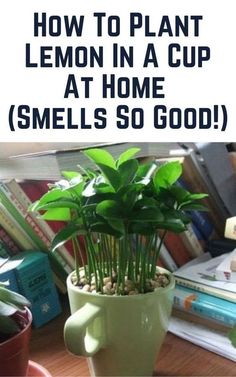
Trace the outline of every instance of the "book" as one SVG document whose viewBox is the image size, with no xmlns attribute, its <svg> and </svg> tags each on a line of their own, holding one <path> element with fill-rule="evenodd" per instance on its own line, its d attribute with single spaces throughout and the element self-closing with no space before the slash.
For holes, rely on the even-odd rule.
<svg viewBox="0 0 236 377">
<path fill-rule="evenodd" d="M 176 271 L 178 268 L 177 264 L 175 262 L 170 253 L 164 244 L 163 243 L 160 250 L 160 254 L 159 257 L 162 263 L 164 264 L 165 268 L 172 272 Z"/>
<path fill-rule="evenodd" d="M 7 211 L 16 220 L 22 229 L 28 237 L 32 240 L 33 244 L 33 249 L 37 249 L 44 252 L 48 253 L 53 268 L 55 272 L 61 279 L 65 281 L 67 276 L 67 273 L 63 265 L 64 261 L 62 259 L 58 254 L 50 253 L 47 251 L 50 246 L 50 242 L 43 234 L 34 221 L 28 214 L 27 212 L 17 199 L 8 189 L 1 181 L 0 183 L 0 200 L 3 205 Z"/>
<path fill-rule="evenodd" d="M 195 323 L 193 327 L 193 323 L 173 316 L 171 319 L 168 331 L 192 343 L 204 348 L 209 351 L 213 352 L 229 359 L 236 362 L 236 349 L 231 343 L 223 330 L 223 332 L 215 329 L 210 328 L 201 324 Z M 234 364 L 232 364 L 232 368 L 234 368 Z"/>
<path fill-rule="evenodd" d="M 17 200 L 24 208 L 27 212 L 27 210 L 32 203 L 32 202 L 25 193 L 21 186 L 14 180 L 9 181 L 4 183 Z M 52 229 L 47 223 L 47 222 L 37 217 L 37 213 L 30 213 L 29 215 L 30 217 L 42 232 L 45 237 L 49 242 L 48 246 L 49 250 L 52 241 L 55 236 L 55 232 Z M 67 273 L 72 272 L 74 265 L 74 259 L 65 247 L 63 245 L 54 252 L 59 253 L 64 261 L 62 261 L 64 267 Z"/>
<path fill-rule="evenodd" d="M 202 202 L 206 205 L 209 210 L 208 214 L 216 230 L 219 235 L 223 235 L 224 231 L 225 221 L 228 216 L 228 213 L 225 207 L 223 202 L 218 193 L 217 189 L 214 185 L 210 179 L 206 169 L 204 165 L 204 161 L 194 150 L 190 150 L 186 154 L 183 159 L 183 173 L 182 178 L 185 183 L 190 190 L 196 192 L 204 192 L 209 193 L 209 197 L 203 199 Z"/>
<path fill-rule="evenodd" d="M 193 312 L 185 311 L 180 309 L 176 309 L 175 306 L 172 311 L 172 316 L 183 320 L 191 323 L 192 325 L 193 326 L 197 324 L 202 325 L 210 329 L 221 331 L 225 333 L 226 334 L 229 332 L 232 327 L 228 325 L 219 323 L 213 319 L 210 319 L 202 316 L 196 313 L 191 313 Z"/>
<path fill-rule="evenodd" d="M 214 240 L 209 240 L 207 243 L 206 247 L 212 257 L 216 257 L 223 254 L 228 253 L 232 251 L 236 248 L 236 240 L 224 239 L 218 239 Z"/>
<path fill-rule="evenodd" d="M 174 260 L 178 267 L 182 266 L 191 260 L 191 257 L 189 252 L 181 238 L 178 236 L 180 235 L 175 233 L 168 231 L 167 232 L 164 239 L 164 243 L 169 252 Z M 161 235 L 164 232 L 160 232 Z"/>
<path fill-rule="evenodd" d="M 36 246 L 26 232 L 21 228 L 19 224 L 14 217 L 7 210 L 0 200 L 0 223 L 1 225 L 14 241 L 18 246 L 20 248 L 23 250 L 29 250 L 35 248 Z"/>
<path fill-rule="evenodd" d="M 213 225 L 209 218 L 208 214 L 200 211 L 190 211 L 190 215 L 194 225 L 195 225 L 202 235 L 205 240 L 208 241 L 212 239 L 217 236 Z"/>
<path fill-rule="evenodd" d="M 22 255 L 24 258 L 22 263 L 16 267 L 15 272 L 16 277 L 20 293 L 24 295 L 31 303 L 31 310 L 33 317 L 33 323 L 34 327 L 38 327 L 46 323 L 61 312 L 61 308 L 57 292 L 52 278 L 52 274 L 47 255 L 44 253 L 34 251 L 30 252 L 23 252 Z"/>
<path fill-rule="evenodd" d="M 181 233 L 180 232 L 180 237 L 185 245 L 189 252 L 192 257 L 196 257 L 202 254 L 203 254 L 203 249 L 201 244 L 197 238 L 196 234 L 194 232 L 193 228 L 191 224 L 189 224 L 185 227 L 187 227 L 187 230 Z"/>
<path fill-rule="evenodd" d="M 210 254 L 207 252 L 202 255 L 194 260 L 189 262 L 184 266 L 180 268 L 174 272 L 176 283 L 183 286 L 224 299 L 229 301 L 236 302 L 236 283 L 232 283 L 224 281 L 220 281 L 216 280 L 215 276 L 215 272 L 217 267 L 225 257 L 225 254 L 215 258 L 211 258 Z"/>
<path fill-rule="evenodd" d="M 14 241 L 5 230 L 1 225 L 0 228 L 0 240 L 2 244 L 3 245 L 4 245 L 7 250 L 9 254 L 9 256 L 12 256 L 17 254 L 21 251 L 20 249 Z"/>
<path fill-rule="evenodd" d="M 236 191 L 236 173 L 231 163 L 228 151 L 225 143 L 196 143 L 196 145 L 204 163 L 205 170 L 206 170 L 209 177 L 217 189 L 217 192 L 223 203 L 228 214 L 227 217 L 234 216 L 236 212 L 236 203 L 235 199 Z"/>
<path fill-rule="evenodd" d="M 194 313 L 201 316 L 206 318 L 211 319 L 225 325 L 232 327 L 236 324 L 236 303 L 235 303 L 222 299 L 191 289 L 177 285 L 174 292 L 174 307 L 182 310 L 188 312 Z"/>
</svg>

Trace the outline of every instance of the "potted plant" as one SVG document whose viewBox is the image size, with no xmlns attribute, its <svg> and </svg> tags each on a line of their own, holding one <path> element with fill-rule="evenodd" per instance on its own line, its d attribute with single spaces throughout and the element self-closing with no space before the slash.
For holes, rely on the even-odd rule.
<svg viewBox="0 0 236 377">
<path fill-rule="evenodd" d="M 127 149 L 116 161 L 105 149 L 88 149 L 83 153 L 96 165 L 94 170 L 79 167 L 80 172 L 63 172 L 64 179 L 51 186 L 49 191 L 40 200 L 33 204 L 30 210 L 43 212 L 42 217 L 47 220 L 61 220 L 66 222 L 65 226 L 55 237 L 52 244 L 53 250 L 71 238 L 73 244 L 75 259 L 75 272 L 68 277 L 67 283 L 72 315 L 67 321 L 65 327 L 65 344 L 72 353 L 90 357 L 91 374 L 106 376 L 152 375 L 155 359 L 166 333 L 172 305 L 172 295 L 174 287 L 174 278 L 167 270 L 157 267 L 157 262 L 166 231 L 183 232 L 190 220 L 185 211 L 206 209 L 198 202 L 206 194 L 192 194 L 180 186 L 177 182 L 182 172 L 182 165 L 177 161 L 167 163 L 158 168 L 155 161 L 142 164 L 134 157 L 140 149 L 136 148 Z M 85 253 L 77 237 L 82 235 L 84 239 Z M 165 231 L 160 238 L 157 234 L 160 229 Z"/>
<path fill-rule="evenodd" d="M 26 376 L 27 372 L 29 355 L 29 342 L 31 330 L 32 316 L 30 311 L 28 308 L 30 305 L 29 301 L 21 295 L 8 289 L 6 282 L 0 282 L 0 376 Z"/>
</svg>

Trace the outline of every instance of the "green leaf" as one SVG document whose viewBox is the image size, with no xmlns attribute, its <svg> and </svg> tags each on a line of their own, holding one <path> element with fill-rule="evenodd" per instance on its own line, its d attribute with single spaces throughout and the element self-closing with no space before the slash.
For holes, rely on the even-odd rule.
<svg viewBox="0 0 236 377">
<path fill-rule="evenodd" d="M 72 211 L 68 208 L 52 208 L 48 210 L 44 213 L 44 214 L 40 216 L 41 219 L 49 221 L 70 221 L 72 217 L 71 212 Z"/>
<path fill-rule="evenodd" d="M 190 194 L 189 196 L 189 199 L 194 200 L 204 199 L 205 198 L 209 196 L 208 194 L 202 193 L 198 193 L 194 194 Z"/>
<path fill-rule="evenodd" d="M 120 155 L 119 158 L 116 163 L 117 167 L 118 167 L 125 162 L 131 158 L 140 151 L 140 148 L 131 148 L 127 150 Z"/>
<path fill-rule="evenodd" d="M 121 184 L 121 178 L 119 172 L 108 166 L 101 164 L 98 165 L 103 174 L 106 179 L 114 189 L 116 191 L 120 188 Z"/>
<path fill-rule="evenodd" d="M 137 234 L 148 235 L 152 235 L 156 232 L 156 228 L 151 225 L 153 224 L 146 222 L 134 222 L 130 224 L 129 231 L 130 234 Z"/>
<path fill-rule="evenodd" d="M 134 212 L 129 216 L 129 220 L 133 220 L 136 222 L 158 222 L 164 220 L 164 217 L 160 210 L 157 208 L 144 208 Z"/>
<path fill-rule="evenodd" d="M 166 211 L 164 211 L 164 214 L 165 220 L 169 221 L 176 220 L 176 219 L 179 220 L 185 224 L 187 224 L 191 222 L 191 217 L 190 217 L 185 213 L 181 210 L 169 209 Z"/>
<path fill-rule="evenodd" d="M 62 198 L 69 197 L 71 197 L 70 193 L 69 193 L 58 188 L 56 188 L 49 191 L 40 198 L 41 199 L 32 204 L 29 208 L 30 211 L 37 211 L 39 206 L 43 205 L 41 204 L 46 204 L 50 202 L 58 200 Z"/>
<path fill-rule="evenodd" d="M 154 185 L 157 191 L 158 191 L 160 187 L 167 188 L 177 181 L 181 175 L 182 173 L 182 166 L 180 162 L 179 161 L 175 161 L 173 162 L 169 162 L 161 166 L 157 171 L 154 177 L 153 182 L 154 180 Z"/>
<path fill-rule="evenodd" d="M 106 183 L 100 183 L 100 184 L 95 186 L 95 189 L 96 193 L 114 193 L 114 189 L 110 184 Z"/>
<path fill-rule="evenodd" d="M 86 233 L 85 229 L 80 225 L 72 223 L 68 224 L 70 225 L 65 226 L 62 230 L 57 233 L 52 242 L 52 251 L 53 251 L 57 250 L 55 249 L 62 245 L 67 241 L 72 238 L 78 235 L 85 235 Z"/>
<path fill-rule="evenodd" d="M 139 200 L 135 203 L 135 209 L 146 208 L 156 208 L 157 204 L 157 201 L 153 198 L 145 197 Z"/>
<path fill-rule="evenodd" d="M 173 195 L 178 203 L 179 204 L 183 202 L 188 199 L 189 199 L 190 193 L 188 191 L 183 188 L 179 186 L 172 186 L 170 189 L 171 194 Z"/>
<path fill-rule="evenodd" d="M 156 164 L 152 161 L 146 163 L 140 164 L 136 175 L 139 180 L 145 179 L 146 177 L 150 177 L 150 174 L 155 171 L 157 167 Z"/>
<path fill-rule="evenodd" d="M 86 156 L 96 164 L 99 166 L 101 164 L 109 167 L 115 170 L 116 170 L 116 168 L 115 161 L 113 157 L 110 153 L 103 149 L 93 148 L 94 149 L 90 149 L 83 152 Z"/>
<path fill-rule="evenodd" d="M 62 200 L 64 199 L 52 202 L 45 204 L 39 205 L 37 209 L 38 211 L 43 210 L 47 210 L 55 208 L 59 208 L 64 209 L 62 208 L 74 209 L 78 211 L 80 210 L 80 208 L 77 203 L 71 200 Z"/>
<path fill-rule="evenodd" d="M 63 177 L 64 177 L 69 181 L 73 179 L 74 178 L 80 178 L 80 180 L 82 176 L 81 175 L 79 172 L 67 171 L 62 171 L 61 173 Z"/>
<path fill-rule="evenodd" d="M 136 173 L 138 169 L 138 161 L 133 159 L 131 160 L 126 161 L 119 166 L 118 171 L 120 174 L 122 185 L 127 185 L 131 183 L 134 179 L 136 175 Z"/>
<path fill-rule="evenodd" d="M 9 304 L 11 303 L 17 307 L 17 308 L 22 309 L 26 306 L 30 306 L 30 302 L 23 296 L 15 292 L 10 290 L 3 287 L 0 287 L 0 304 L 1 302 L 1 301 L 6 303 Z"/>
<path fill-rule="evenodd" d="M 123 213 L 120 205 L 116 202 L 112 200 L 104 200 L 104 201 L 98 204 L 96 208 L 96 213 L 101 216 L 107 219 L 119 219 L 123 218 Z"/>
<path fill-rule="evenodd" d="M 106 224 L 104 223 L 98 222 L 91 225 L 91 231 L 99 233 L 107 234 L 115 237 L 118 238 L 121 236 L 121 233 L 116 230 L 107 223 Z"/>
<path fill-rule="evenodd" d="M 125 234 L 125 230 L 124 221 L 123 223 L 122 219 L 108 219 L 109 225 L 112 225 L 110 226 L 121 234 Z"/>
<path fill-rule="evenodd" d="M 180 210 L 189 211 L 193 210 L 202 211 L 208 211 L 208 209 L 205 205 L 198 203 L 192 203 L 188 204 L 185 204 L 180 207 L 182 209 Z"/>
<path fill-rule="evenodd" d="M 233 346 L 236 347 L 236 326 L 235 326 L 229 331 L 228 336 Z"/>
<path fill-rule="evenodd" d="M 19 326 L 17 324 L 12 318 L 5 316 L 0 315 L 0 333 L 5 334 L 6 334 L 12 335 L 18 333 L 20 330 Z"/>
<path fill-rule="evenodd" d="M 171 231 L 175 233 L 180 233 L 186 230 L 186 227 L 184 223 L 179 219 L 170 219 L 157 223 L 156 225 L 158 229 L 163 229 Z"/>
</svg>

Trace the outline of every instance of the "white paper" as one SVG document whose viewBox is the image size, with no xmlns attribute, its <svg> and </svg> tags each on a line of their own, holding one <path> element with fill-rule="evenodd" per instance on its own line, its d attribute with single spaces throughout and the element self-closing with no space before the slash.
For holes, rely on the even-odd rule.
<svg viewBox="0 0 236 377">
<path fill-rule="evenodd" d="M 224 333 L 217 330 L 208 329 L 207 327 L 194 323 L 189 322 L 173 317 L 172 316 L 168 330 L 172 333 L 180 337 L 206 349 L 229 359 L 236 362 L 236 348 L 233 347 L 230 341 Z"/>
</svg>

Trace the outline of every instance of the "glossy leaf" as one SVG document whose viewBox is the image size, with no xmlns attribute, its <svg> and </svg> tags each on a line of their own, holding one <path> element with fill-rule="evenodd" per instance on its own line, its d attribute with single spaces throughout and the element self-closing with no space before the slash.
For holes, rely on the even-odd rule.
<svg viewBox="0 0 236 377">
<path fill-rule="evenodd" d="M 116 191 L 120 188 L 121 184 L 121 177 L 118 171 L 108 166 L 101 164 L 98 165 L 100 169 L 104 175 L 107 180 L 111 185 L 114 189 Z"/>
<path fill-rule="evenodd" d="M 185 225 L 181 220 L 177 219 L 169 219 L 156 224 L 157 228 L 159 229 L 163 229 L 171 231 L 176 233 L 180 233 L 186 230 L 186 226 Z"/>
<path fill-rule="evenodd" d="M 125 186 L 131 183 L 135 177 L 138 169 L 138 161 L 133 159 L 131 160 L 129 160 L 121 164 L 118 169 L 119 174 L 120 174 L 122 185 L 126 185 Z"/>
<path fill-rule="evenodd" d="M 30 302 L 23 296 L 15 292 L 3 287 L 0 287 L 0 305 L 3 304 L 4 303 L 8 306 L 10 302 L 13 305 L 15 305 L 15 308 L 23 309 L 26 306 L 30 306 Z M 4 309 L 0 306 L 0 313 L 3 314 L 1 310 L 3 310 Z M 9 310 L 6 308 L 5 306 L 5 310 Z M 7 314 L 9 315 L 13 314 L 12 312 L 11 314 Z"/>
<path fill-rule="evenodd" d="M 69 181 L 75 178 L 80 179 L 81 181 L 81 177 L 82 177 L 80 173 L 79 172 L 69 171 L 62 171 L 61 173 L 63 177 L 67 179 Z"/>
<path fill-rule="evenodd" d="M 170 192 L 175 198 L 179 204 L 190 198 L 190 193 L 186 190 L 183 188 L 179 186 L 172 186 L 170 190 Z"/>
<path fill-rule="evenodd" d="M 116 169 L 115 161 L 113 157 L 110 153 L 103 149 L 93 148 L 94 149 L 90 149 L 83 152 L 89 159 L 93 161 L 96 165 L 100 166 L 101 164 L 109 167 L 113 169 Z"/>
<path fill-rule="evenodd" d="M 167 188 L 168 187 L 173 184 L 178 180 L 182 173 L 182 165 L 177 161 L 173 161 L 175 162 L 170 162 L 163 165 L 158 169 L 154 177 L 154 185 L 157 191 L 161 187 Z"/>
<path fill-rule="evenodd" d="M 38 205 L 37 211 L 43 210 L 47 210 L 55 208 L 61 208 L 61 209 L 65 208 L 77 210 L 79 211 L 80 209 L 79 205 L 73 201 L 68 200 L 64 199 L 65 200 L 61 199 L 63 200 L 51 202 L 46 204 Z"/>
<path fill-rule="evenodd" d="M 114 228 L 107 223 L 108 224 L 98 222 L 91 225 L 91 231 L 99 233 L 106 234 L 116 237 L 120 237 L 121 235 L 121 233 L 119 232 Z"/>
<path fill-rule="evenodd" d="M 115 191 L 113 187 L 109 184 L 105 183 L 100 183 L 100 184 L 95 186 L 95 192 L 98 193 L 102 194 L 107 193 L 114 193 Z"/>
<path fill-rule="evenodd" d="M 139 165 L 138 170 L 136 176 L 139 181 L 144 179 L 148 177 L 150 178 L 150 172 L 154 172 L 157 168 L 156 164 L 152 161 L 145 163 Z"/>
<path fill-rule="evenodd" d="M 165 219 L 164 218 L 164 217 L 160 210 L 157 208 L 144 208 L 137 211 L 136 211 L 129 216 L 129 220 L 133 220 L 137 222 L 159 222 Z"/>
<path fill-rule="evenodd" d="M 209 196 L 208 194 L 202 193 L 199 193 L 195 194 L 191 194 L 189 195 L 189 199 L 194 200 L 198 200 L 203 199 Z"/>
<path fill-rule="evenodd" d="M 131 148 L 127 150 L 120 155 L 118 160 L 116 164 L 118 168 L 119 166 L 133 157 L 140 151 L 140 148 Z"/>
<path fill-rule="evenodd" d="M 48 210 L 40 217 L 44 220 L 55 221 L 70 221 L 72 218 L 71 214 L 71 210 L 68 208 L 52 208 Z"/>
<path fill-rule="evenodd" d="M 69 193 L 58 188 L 56 188 L 49 191 L 40 198 L 41 199 L 37 201 L 31 205 L 29 209 L 32 211 L 37 211 L 39 206 L 43 205 L 41 204 L 46 204 L 50 202 L 54 201 L 67 197 L 71 197 L 70 193 Z"/>
<path fill-rule="evenodd" d="M 125 234 L 125 230 L 124 221 L 123 223 L 122 219 L 108 219 L 108 222 L 109 224 L 113 229 L 117 231 L 121 234 Z"/>
<path fill-rule="evenodd" d="M 121 207 L 118 203 L 113 200 L 105 200 L 103 201 L 97 205 L 96 210 L 97 214 L 107 219 L 119 219 L 123 217 L 123 213 Z"/>
<path fill-rule="evenodd" d="M 65 226 L 62 230 L 57 233 L 52 242 L 52 251 L 55 251 L 56 249 L 57 248 L 65 243 L 65 242 L 74 237 L 77 235 L 85 235 L 86 233 L 85 229 L 81 226 L 73 223 L 69 223 L 69 225 Z"/>
<path fill-rule="evenodd" d="M 189 203 L 191 204 L 186 204 L 185 206 L 185 204 L 181 206 L 181 210 L 188 211 L 196 210 L 199 211 L 208 211 L 208 209 L 205 205 L 198 203 Z"/>
</svg>

